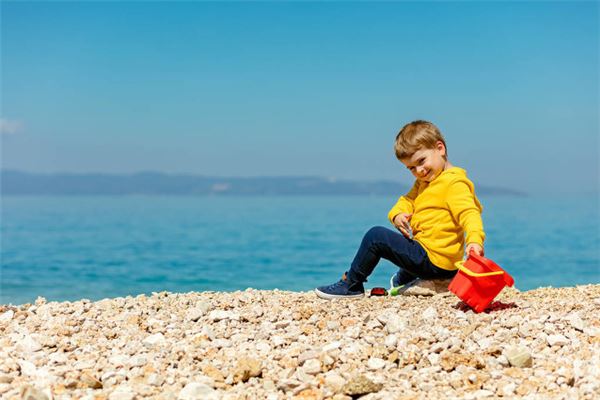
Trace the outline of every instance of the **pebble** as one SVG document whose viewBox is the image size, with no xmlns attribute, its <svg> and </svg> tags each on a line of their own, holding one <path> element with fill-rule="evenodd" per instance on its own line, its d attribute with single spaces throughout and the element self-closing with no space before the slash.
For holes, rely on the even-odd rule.
<svg viewBox="0 0 600 400">
<path fill-rule="evenodd" d="M 569 321 L 572 327 L 577 330 L 583 332 L 585 328 L 585 324 L 579 315 L 580 314 L 574 313 L 572 313 L 567 316 L 566 320 Z"/>
<path fill-rule="evenodd" d="M 20 370 L 23 375 L 32 376 L 36 376 L 37 372 L 37 370 L 36 366 L 32 363 L 28 361 L 24 360 L 20 360 L 17 362 L 20 368 Z"/>
<path fill-rule="evenodd" d="M 119 386 L 113 391 L 109 394 L 108 399 L 109 400 L 133 400 L 136 396 L 135 392 L 128 386 Z"/>
<path fill-rule="evenodd" d="M 438 316 L 437 310 L 433 307 L 428 307 L 428 308 L 424 310 L 422 314 L 422 318 L 426 321 L 431 321 L 435 320 Z"/>
<path fill-rule="evenodd" d="M 331 372 L 325 375 L 325 386 L 329 388 L 335 393 L 337 393 L 341 391 L 343 387 L 346 383 L 346 381 L 342 376 L 337 373 L 333 372 Z"/>
<path fill-rule="evenodd" d="M 396 345 L 398 341 L 398 339 L 396 335 L 387 335 L 384 341 L 385 346 L 390 348 L 394 348 Z"/>
<path fill-rule="evenodd" d="M 305 361 L 312 359 L 315 359 L 319 357 L 319 353 L 315 351 L 311 350 L 310 350 L 300 354 L 298 357 L 298 362 L 301 366 Z"/>
<path fill-rule="evenodd" d="M 515 367 L 523 368 L 528 367 L 532 367 L 533 361 L 531 353 L 527 348 L 519 346 L 512 346 L 507 349 L 504 354 L 510 364 Z"/>
<path fill-rule="evenodd" d="M 228 320 L 239 320 L 240 318 L 239 314 L 235 313 L 231 311 L 215 310 L 214 310 L 209 313 L 209 319 L 216 322 L 218 321 L 230 319 Z"/>
<path fill-rule="evenodd" d="M 363 375 L 359 375 L 353 377 L 346 383 L 342 389 L 343 392 L 348 395 L 354 397 L 376 392 L 380 391 L 383 387 L 383 384 L 379 383 L 375 383 L 370 379 Z"/>
<path fill-rule="evenodd" d="M 8 310 L 1 314 L 0 315 L 0 323 L 5 324 L 11 321 L 14 316 L 14 311 L 12 310 Z"/>
<path fill-rule="evenodd" d="M 555 334 L 551 335 L 548 335 L 547 340 L 548 344 L 551 346 L 563 346 L 569 344 L 570 342 L 568 338 L 561 334 Z"/>
<path fill-rule="evenodd" d="M 163 334 L 161 333 L 156 333 L 145 338 L 142 342 L 145 345 L 149 347 L 160 345 L 164 344 L 166 340 Z"/>
<path fill-rule="evenodd" d="M 396 315 L 394 315 L 387 321 L 386 328 L 387 332 L 391 334 L 395 333 L 400 332 L 406 329 L 407 325 L 406 320 Z"/>
<path fill-rule="evenodd" d="M 359 326 L 355 326 L 348 328 L 345 333 L 345 336 L 352 339 L 357 339 L 360 335 L 361 331 L 361 327 Z"/>
<path fill-rule="evenodd" d="M 306 360 L 302 368 L 305 373 L 314 375 L 319 373 L 321 370 L 321 362 L 317 359 L 312 359 Z"/>
<path fill-rule="evenodd" d="M 386 364 L 385 360 L 375 357 L 373 357 L 369 359 L 367 363 L 367 367 L 371 370 L 378 370 L 384 368 Z"/>
<path fill-rule="evenodd" d="M 195 382 L 191 382 L 186 385 L 180 392 L 177 398 L 179 400 L 211 400 L 219 398 L 218 392 L 210 386 L 204 383 Z"/>
<path fill-rule="evenodd" d="M 232 400 L 243 398 L 329 399 L 348 400 L 362 396 L 367 400 L 391 398 L 591 398 L 600 391 L 600 321 L 596 299 L 600 299 L 600 284 L 570 288 L 542 288 L 523 293 L 506 287 L 495 300 L 504 306 L 479 314 L 463 309 L 455 295 L 377 297 L 348 301 L 323 301 L 310 292 L 266 291 L 252 289 L 234 292 L 157 293 L 96 301 L 48 302 L 41 298 L 34 305 L 0 306 L 0 397 L 18 399 L 26 389 L 33 398 L 62 399 L 70 398 L 118 400 L 152 398 L 168 400 L 195 398 Z"/>
<path fill-rule="evenodd" d="M 29 352 L 31 353 L 36 352 L 42 349 L 42 346 L 34 339 L 29 335 L 27 335 L 19 342 L 18 347 L 19 347 L 25 352 Z"/>
<path fill-rule="evenodd" d="M 342 345 L 343 344 L 339 341 L 333 341 L 323 346 L 322 349 L 323 352 L 328 352 L 339 349 Z"/>
</svg>

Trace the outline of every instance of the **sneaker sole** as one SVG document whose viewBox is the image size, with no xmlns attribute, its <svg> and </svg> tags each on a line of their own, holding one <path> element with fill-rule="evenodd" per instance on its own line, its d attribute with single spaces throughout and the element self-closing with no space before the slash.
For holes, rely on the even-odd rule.
<svg viewBox="0 0 600 400">
<path fill-rule="evenodd" d="M 326 293 L 323 292 L 317 289 L 315 289 L 315 291 L 316 295 L 320 298 L 331 300 L 336 299 L 345 299 L 343 298 L 350 299 L 360 298 L 364 297 L 364 293 L 362 293 L 354 295 L 334 295 Z"/>
</svg>

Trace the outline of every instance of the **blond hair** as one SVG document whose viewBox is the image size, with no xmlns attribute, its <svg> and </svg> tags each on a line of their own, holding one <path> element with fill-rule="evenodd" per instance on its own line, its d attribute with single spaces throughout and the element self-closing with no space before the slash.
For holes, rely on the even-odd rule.
<svg viewBox="0 0 600 400">
<path fill-rule="evenodd" d="M 416 152 L 421 149 L 431 149 L 435 148 L 438 141 L 442 142 L 446 148 L 446 143 L 444 138 L 440 131 L 433 123 L 422 120 L 416 120 L 405 125 L 400 131 L 396 137 L 394 148 L 396 156 L 399 160 L 405 159 L 410 157 Z M 446 157 L 447 155 L 447 147 L 446 149 Z"/>
</svg>

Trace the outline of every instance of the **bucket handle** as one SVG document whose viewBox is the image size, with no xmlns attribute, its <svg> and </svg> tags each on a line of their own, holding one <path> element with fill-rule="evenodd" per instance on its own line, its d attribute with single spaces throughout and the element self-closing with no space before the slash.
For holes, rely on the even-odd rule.
<svg viewBox="0 0 600 400">
<path fill-rule="evenodd" d="M 455 263 L 455 265 L 459 270 L 468 275 L 474 277 L 484 277 L 491 276 L 500 275 L 504 274 L 504 271 L 496 271 L 481 273 L 474 272 L 470 270 L 464 266 L 464 261 L 459 261 Z"/>
</svg>

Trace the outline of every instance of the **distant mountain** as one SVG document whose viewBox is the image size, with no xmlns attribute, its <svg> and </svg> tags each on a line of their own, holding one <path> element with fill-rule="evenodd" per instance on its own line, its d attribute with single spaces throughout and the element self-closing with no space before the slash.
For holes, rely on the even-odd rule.
<svg viewBox="0 0 600 400">
<path fill-rule="evenodd" d="M 399 195 L 405 193 L 409 188 L 407 184 L 394 181 L 358 181 L 331 179 L 319 177 L 232 177 L 228 178 L 181 174 L 168 174 L 156 172 L 143 172 L 131 174 L 106 174 L 96 173 L 76 174 L 66 173 L 46 174 L 30 173 L 12 170 L 2 170 L 0 174 L 2 195 L 180 195 L 184 196 L 193 195 Z M 498 195 L 521 196 L 525 194 L 509 189 L 478 186 L 478 195 Z"/>
</svg>

